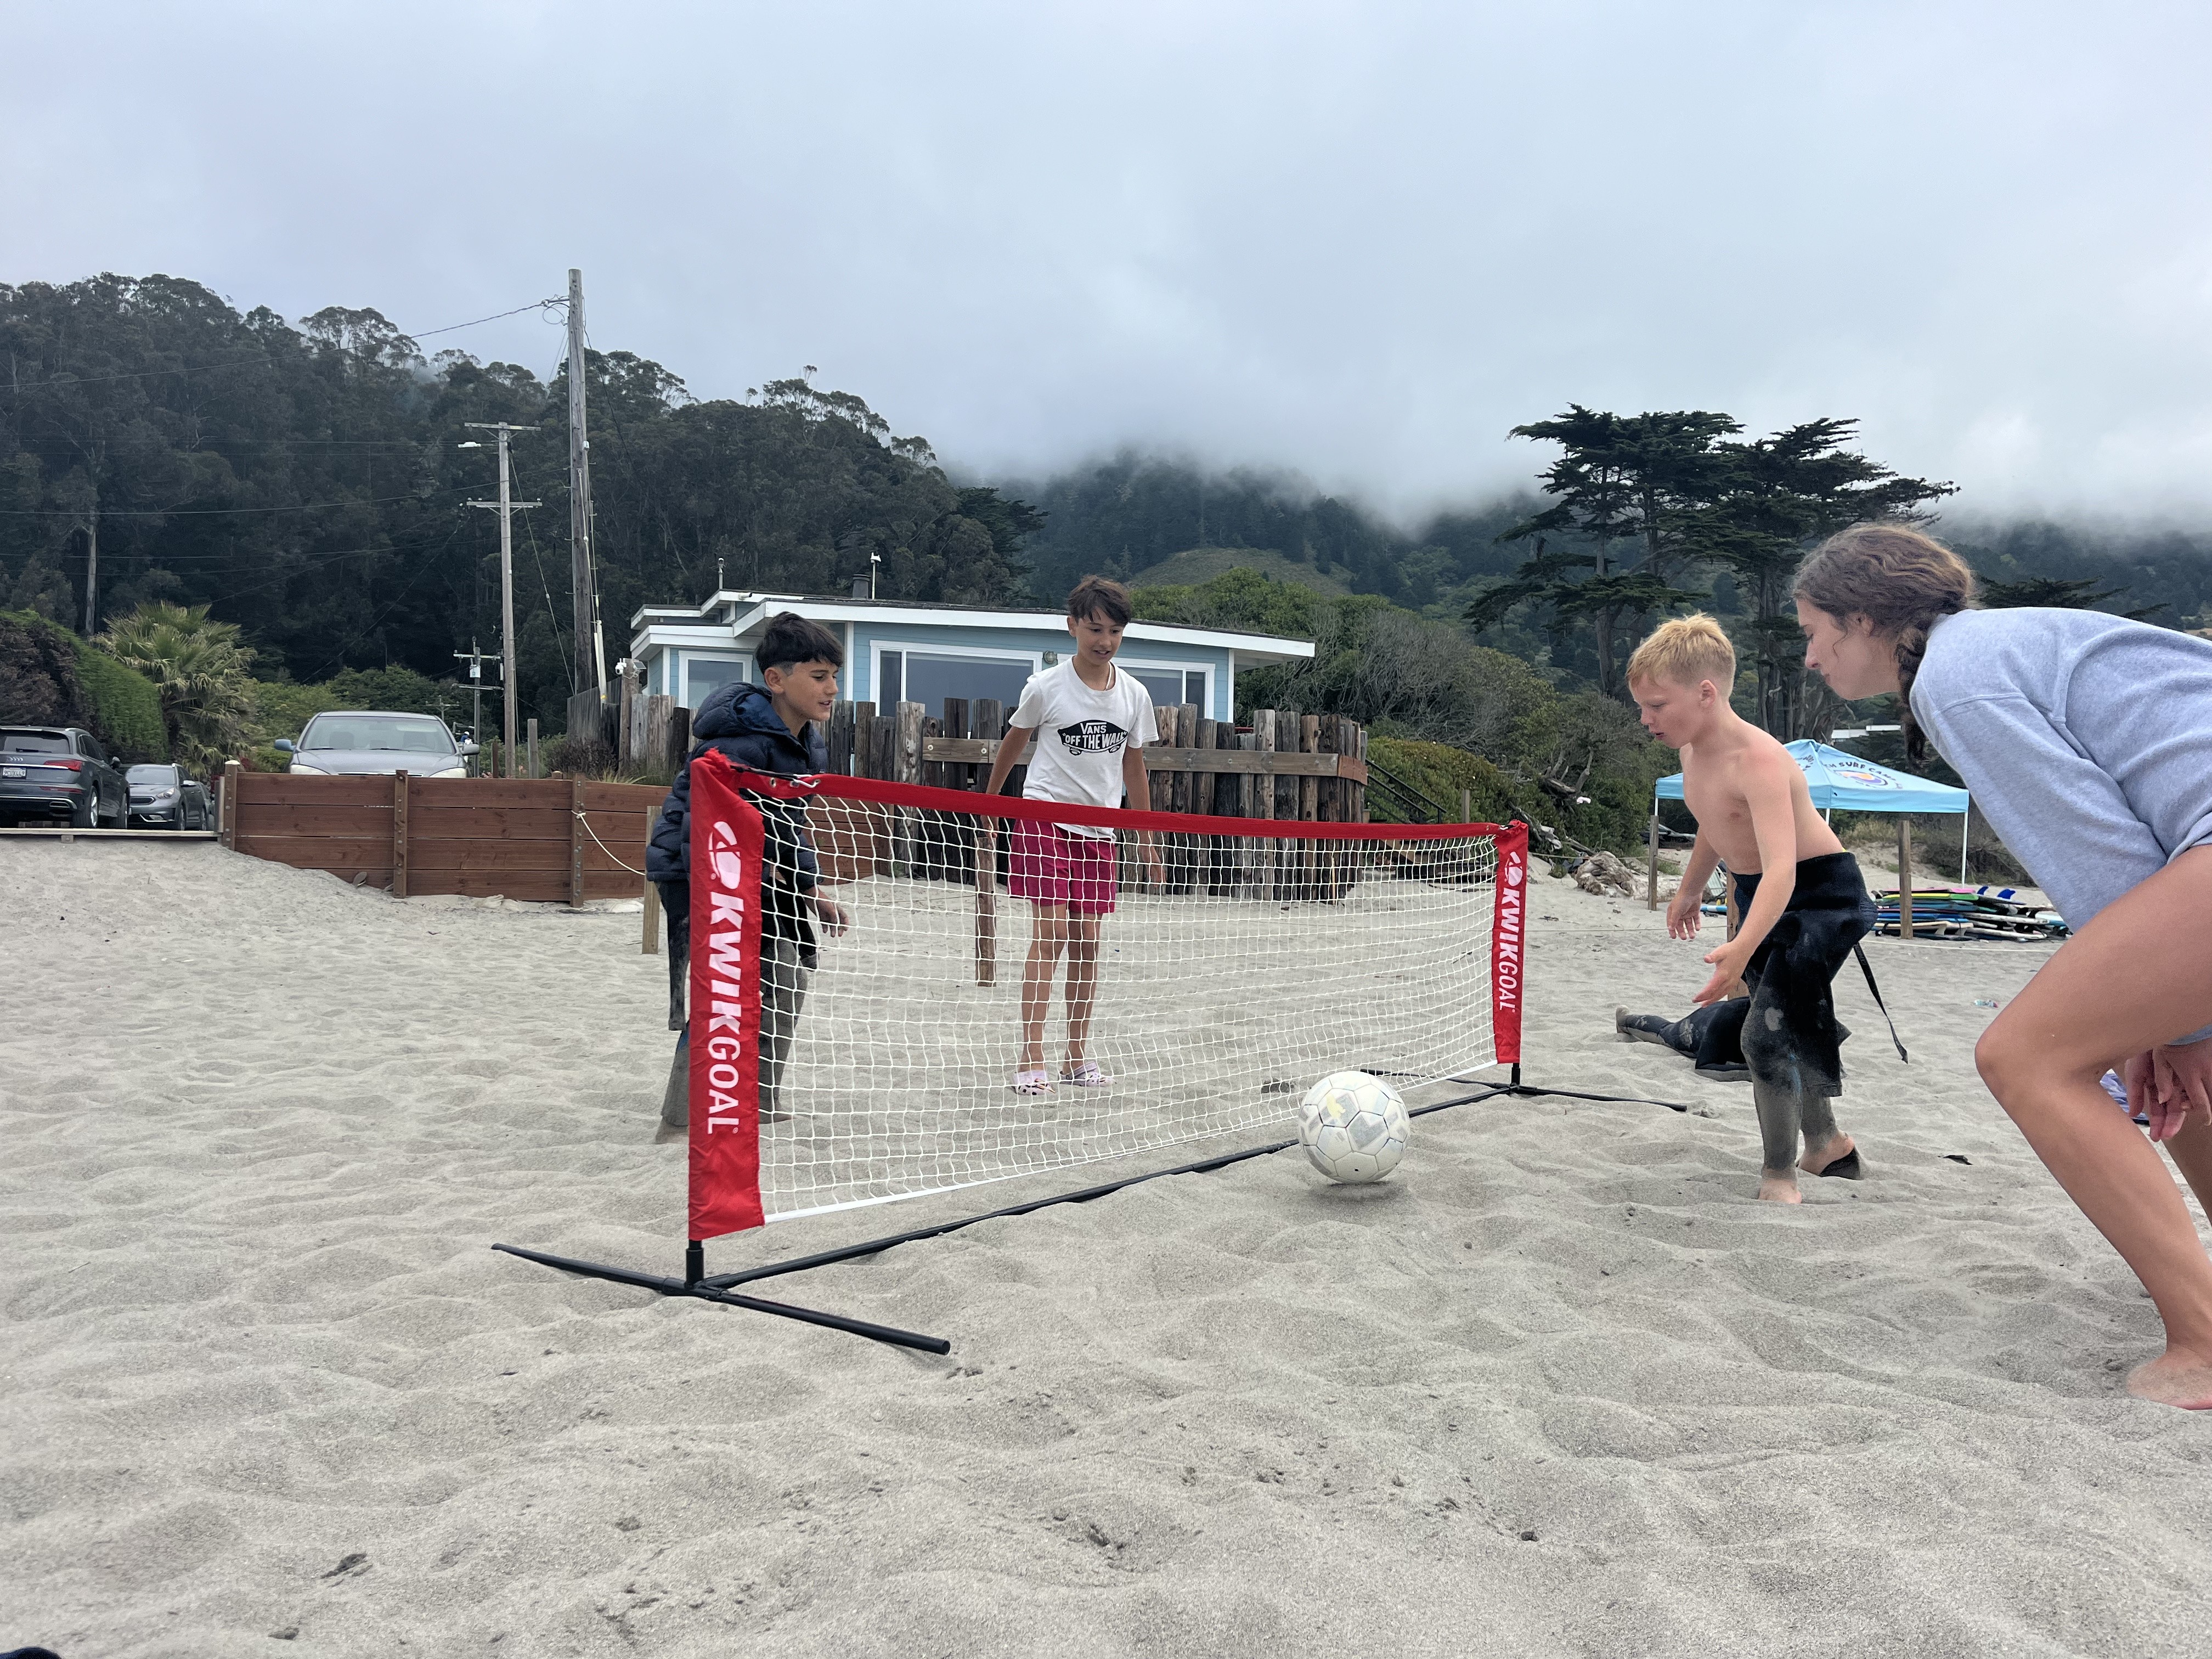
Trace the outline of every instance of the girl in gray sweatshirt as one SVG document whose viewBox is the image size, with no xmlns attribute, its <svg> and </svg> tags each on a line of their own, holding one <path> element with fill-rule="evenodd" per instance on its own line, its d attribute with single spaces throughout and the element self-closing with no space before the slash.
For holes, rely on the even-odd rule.
<svg viewBox="0 0 2212 1659">
<path fill-rule="evenodd" d="M 2155 1151 L 2106 1097 L 2098 1079 L 2119 1066 L 2131 1098 L 2209 1213 L 2212 1208 L 2212 641 L 2097 612 L 2043 609 L 1978 610 L 1972 572 L 1942 544 L 1905 526 L 1868 523 L 1831 537 L 1802 566 L 1795 587 L 1808 665 L 1843 698 L 1899 695 L 1911 754 L 1923 754 L 1929 738 L 1960 774 L 1993 828 L 2060 909 L 2074 935 L 1988 1027 L 1975 1050 L 1979 1073 L 2040 1158 L 2142 1280 L 2166 1323 L 2166 1351 L 2130 1374 L 2131 1393 L 2175 1406 L 2212 1409 L 2212 1261 Z"/>
</svg>

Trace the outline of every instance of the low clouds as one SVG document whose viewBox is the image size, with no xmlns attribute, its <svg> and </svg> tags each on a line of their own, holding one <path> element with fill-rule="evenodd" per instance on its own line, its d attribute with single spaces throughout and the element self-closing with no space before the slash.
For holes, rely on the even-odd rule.
<svg viewBox="0 0 2212 1659">
<path fill-rule="evenodd" d="M 433 329 L 558 291 L 572 263 L 586 269 L 594 342 L 658 357 L 703 396 L 732 395 L 809 362 L 966 467 L 1030 476 L 1128 442 L 1292 469 L 1403 512 L 1524 481 L 1541 458 L 1505 430 L 1565 405 L 1725 408 L 1761 429 L 1826 413 L 1861 416 L 1869 452 L 1907 471 L 1958 479 L 1975 507 L 2151 514 L 2212 508 L 2212 148 L 2201 105 L 2212 14 L 2182 5 L 1121 5 L 205 8 L 14 15 L 13 128 L 0 185 L 0 278 L 66 280 L 103 268 L 197 276 L 245 306 L 374 305 L 406 328 Z M 550 368 L 559 336 L 528 316 L 431 341 Z"/>
</svg>

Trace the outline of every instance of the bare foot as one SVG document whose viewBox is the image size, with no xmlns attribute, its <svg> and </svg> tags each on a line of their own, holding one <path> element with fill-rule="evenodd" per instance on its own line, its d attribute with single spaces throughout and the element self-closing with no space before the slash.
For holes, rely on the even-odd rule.
<svg viewBox="0 0 2212 1659">
<path fill-rule="evenodd" d="M 1859 1179 L 1861 1174 L 1855 1143 L 1849 1135 L 1839 1133 L 1817 1148 L 1808 1145 L 1797 1167 L 1808 1174 L 1815 1176 L 1837 1176 L 1850 1179 Z"/>
<path fill-rule="evenodd" d="M 1797 1205 L 1802 1201 L 1794 1170 L 1772 1171 L 1762 1170 L 1758 1200 Z"/>
<path fill-rule="evenodd" d="M 2212 1358 L 2170 1350 L 2165 1355 L 2136 1368 L 2128 1377 L 2127 1392 L 2139 1399 L 2191 1410 L 2212 1410 Z"/>
</svg>

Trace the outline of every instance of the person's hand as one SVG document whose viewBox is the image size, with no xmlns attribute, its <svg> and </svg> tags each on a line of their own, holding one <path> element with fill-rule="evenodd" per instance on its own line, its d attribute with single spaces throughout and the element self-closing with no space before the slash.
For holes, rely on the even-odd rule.
<svg viewBox="0 0 2212 1659">
<path fill-rule="evenodd" d="M 1685 940 L 1695 938 L 1701 927 L 1703 895 L 1702 889 L 1693 890 L 1685 884 L 1669 902 L 1666 913 L 1666 923 L 1670 938 Z"/>
<path fill-rule="evenodd" d="M 848 912 L 838 902 L 825 896 L 816 896 L 815 902 L 817 916 L 830 938 L 841 937 L 848 930 L 851 919 Z"/>
<path fill-rule="evenodd" d="M 1164 866 L 1156 848 L 1150 841 L 1139 842 L 1139 852 L 1147 871 L 1150 882 L 1158 888 L 1165 888 L 1166 880 Z"/>
<path fill-rule="evenodd" d="M 2170 1139 L 2192 1121 L 2212 1124 L 2212 1042 L 2192 1044 L 2162 1046 L 2130 1058 L 2123 1068 L 2131 1114 L 2146 1117 L 2153 1141 Z"/>
<path fill-rule="evenodd" d="M 1705 1006 L 1727 999 L 1741 976 L 1752 952 L 1740 939 L 1724 944 L 1706 955 L 1704 960 L 1715 967 L 1712 977 L 1692 999 L 1695 1004 Z"/>
</svg>

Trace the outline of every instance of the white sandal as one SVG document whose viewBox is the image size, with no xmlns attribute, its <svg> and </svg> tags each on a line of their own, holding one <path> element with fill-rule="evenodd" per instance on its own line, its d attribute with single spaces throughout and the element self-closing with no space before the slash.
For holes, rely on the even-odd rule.
<svg viewBox="0 0 2212 1659">
<path fill-rule="evenodd" d="M 1113 1081 L 1112 1077 L 1103 1072 L 1096 1061 L 1086 1059 L 1061 1072 L 1060 1078 L 1061 1083 L 1080 1087 L 1093 1088 L 1107 1086 Z"/>
<path fill-rule="evenodd" d="M 1031 1097 L 1046 1096 L 1054 1092 L 1054 1085 L 1048 1073 L 1042 1067 L 1017 1070 L 1011 1090 L 1017 1094 Z"/>
</svg>

